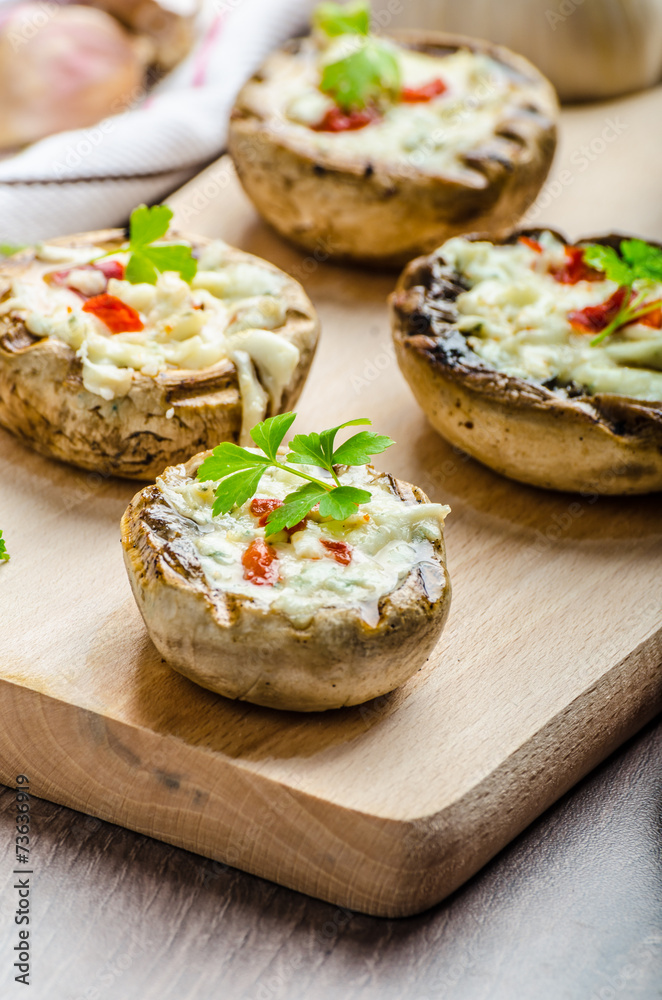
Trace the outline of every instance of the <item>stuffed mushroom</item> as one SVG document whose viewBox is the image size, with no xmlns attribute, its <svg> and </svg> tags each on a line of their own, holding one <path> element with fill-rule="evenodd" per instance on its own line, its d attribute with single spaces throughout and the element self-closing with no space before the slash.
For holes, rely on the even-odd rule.
<svg viewBox="0 0 662 1000">
<path fill-rule="evenodd" d="M 558 232 L 527 229 L 498 244 L 481 236 L 452 238 L 431 255 L 414 260 L 404 272 L 391 299 L 395 347 L 400 367 L 433 427 L 448 440 L 494 470 L 519 481 L 540 487 L 586 493 L 633 494 L 662 490 L 662 247 L 622 236 L 597 237 L 572 245 Z"/>
<path fill-rule="evenodd" d="M 494 234 L 509 231 L 535 198 L 551 165 L 556 141 L 557 102 L 552 86 L 529 62 L 503 48 L 472 39 L 429 32 L 405 33 L 381 38 L 361 33 L 367 22 L 347 26 L 346 18 L 331 26 L 322 18 L 312 36 L 295 40 L 270 56 L 239 94 L 231 119 L 229 145 L 241 182 L 260 213 L 282 234 L 306 249 L 329 257 L 400 266 L 417 254 L 431 250 L 451 235 L 478 229 Z"/>
<path fill-rule="evenodd" d="M 133 265 L 124 230 L 107 230 L 55 240 L 7 259 L 0 267 L 0 424 L 39 452 L 89 470 L 131 478 L 152 479 L 167 466 L 221 440 L 238 440 L 258 419 L 290 407 L 301 391 L 316 347 L 319 320 L 301 285 L 267 262 L 215 240 L 170 234 L 140 253 Z M 191 266 L 186 278 L 172 267 L 189 254 Z M 161 272 L 149 262 L 153 260 L 164 265 Z"/>
<path fill-rule="evenodd" d="M 397 688 L 422 665 L 437 641 L 447 616 L 451 590 L 445 563 L 443 523 L 449 507 L 431 502 L 420 489 L 366 466 L 336 469 L 344 485 L 367 490 L 372 498 L 344 521 L 333 520 L 313 510 L 297 525 L 266 538 L 268 516 L 301 480 L 285 469 L 271 469 L 263 475 L 255 494 L 229 513 L 213 516 L 214 483 L 196 478 L 205 453 L 171 469 L 135 496 L 121 522 L 126 566 L 134 594 L 152 641 L 169 664 L 200 685 L 229 697 L 281 709 L 319 711 L 360 703 Z"/>
</svg>

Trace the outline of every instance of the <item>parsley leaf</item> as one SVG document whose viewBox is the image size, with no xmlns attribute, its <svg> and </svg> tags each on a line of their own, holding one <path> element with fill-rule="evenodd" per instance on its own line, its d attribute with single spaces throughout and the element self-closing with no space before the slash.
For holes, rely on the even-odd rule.
<svg viewBox="0 0 662 1000">
<path fill-rule="evenodd" d="M 324 488 L 313 483 L 306 483 L 293 492 L 287 495 L 282 506 L 271 512 L 267 519 L 267 536 L 272 535 L 285 528 L 291 528 L 304 518 L 316 504 L 320 503 L 327 494 Z"/>
<path fill-rule="evenodd" d="M 272 464 L 267 457 L 254 454 L 230 442 L 223 442 L 203 462 L 198 470 L 198 479 L 205 481 L 221 480 L 215 492 L 213 511 L 214 516 L 227 513 L 235 507 L 240 506 L 253 496 L 265 471 Z"/>
<path fill-rule="evenodd" d="M 178 272 L 184 281 L 190 282 L 197 270 L 197 262 L 193 256 L 191 246 L 183 243 L 155 244 L 156 240 L 163 238 L 167 233 L 173 213 L 167 205 L 159 205 L 149 208 L 142 204 L 132 212 L 130 222 L 130 233 L 129 246 L 130 256 L 125 272 L 125 279 L 133 283 L 144 283 L 155 284 L 159 274 L 168 271 Z"/>
<path fill-rule="evenodd" d="M 251 430 L 251 437 L 255 443 L 272 461 L 276 460 L 277 451 L 285 435 L 296 418 L 296 414 L 292 412 L 287 412 L 273 417 L 258 424 Z"/>
<path fill-rule="evenodd" d="M 158 205 L 151 207 L 140 205 L 131 212 L 130 225 L 130 236 L 132 245 L 137 248 L 147 245 L 165 236 L 173 216 L 172 210 L 167 205 Z"/>
<path fill-rule="evenodd" d="M 286 457 L 286 462 L 294 464 L 318 466 L 324 468 L 326 465 L 320 442 L 320 435 L 314 432 L 307 435 L 299 434 L 294 437 L 290 445 L 290 450 Z"/>
<path fill-rule="evenodd" d="M 136 284 L 141 283 L 156 284 L 158 274 L 153 264 L 145 257 L 136 253 L 132 253 L 125 269 L 124 278 L 131 283 Z"/>
<path fill-rule="evenodd" d="M 290 451 L 286 460 L 295 464 L 313 464 L 332 471 L 333 461 L 333 445 L 337 432 L 345 427 L 371 423 L 367 418 L 357 418 L 320 433 L 313 433 L 306 435 L 300 434 L 295 436 L 290 447 Z"/>
<path fill-rule="evenodd" d="M 366 418 L 357 418 L 320 433 L 320 444 L 326 463 L 325 467 L 331 470 L 334 463 L 333 454 L 333 448 L 336 436 L 339 430 L 352 426 L 370 424 L 370 420 Z M 350 463 L 353 464 L 364 464 L 362 463 Z"/>
<path fill-rule="evenodd" d="M 342 4 L 327 2 L 319 4 L 314 13 L 312 19 L 314 27 L 320 30 L 330 37 L 346 34 L 353 34 L 368 35 L 370 28 L 370 8 L 366 0 L 354 0 L 353 2 Z"/>
<path fill-rule="evenodd" d="M 606 278 L 617 283 L 620 288 L 631 289 L 635 282 L 639 282 L 644 286 L 623 297 L 623 304 L 617 314 L 591 342 L 591 346 L 597 346 L 618 330 L 644 317 L 660 305 L 659 301 L 644 302 L 651 291 L 650 284 L 662 282 L 662 249 L 653 246 L 640 239 L 627 239 L 620 242 L 620 254 L 612 247 L 594 244 L 588 244 L 584 249 L 584 259 L 591 265 L 604 272 Z"/>
<path fill-rule="evenodd" d="M 620 247 L 622 256 L 631 266 L 635 276 L 634 280 L 641 279 L 655 281 L 662 281 L 662 249 L 654 247 L 640 239 L 622 240 Z"/>
<path fill-rule="evenodd" d="M 337 520 L 343 520 L 355 513 L 361 503 L 369 502 L 371 495 L 368 491 L 349 486 L 339 486 L 325 494 L 323 498 L 319 503 L 320 516 L 333 518 Z"/>
<path fill-rule="evenodd" d="M 2 537 L 3 532 L 0 529 L 0 562 L 9 560 L 10 556 L 6 549 L 6 544 Z"/>
<path fill-rule="evenodd" d="M 148 262 L 159 272 L 171 271 L 178 272 L 184 281 L 190 282 L 197 270 L 197 261 L 192 256 L 191 246 L 183 244 L 172 244 L 168 245 L 158 245 L 142 248 L 139 255 Z"/>
<path fill-rule="evenodd" d="M 282 505 L 270 513 L 267 520 L 267 537 L 297 524 L 318 504 L 321 516 L 343 520 L 355 513 L 360 505 L 372 499 L 369 491 L 341 484 L 334 465 L 364 465 L 374 455 L 382 452 L 394 442 L 388 437 L 361 430 L 334 451 L 336 434 L 343 428 L 360 424 L 371 424 L 367 418 L 358 418 L 321 432 L 296 435 L 284 460 L 279 460 L 278 449 L 296 417 L 296 413 L 288 412 L 265 420 L 252 428 L 251 437 L 262 453 L 250 451 L 229 442 L 221 443 L 202 463 L 197 472 L 198 480 L 217 481 L 213 510 L 214 516 L 227 513 L 253 496 L 266 469 L 272 467 L 289 472 L 307 481 L 287 496 Z M 298 465 L 318 467 L 330 473 L 331 479 L 321 480 L 300 469 Z"/>
<path fill-rule="evenodd" d="M 584 260 L 590 265 L 600 271 L 604 272 L 606 279 L 615 281 L 619 284 L 630 284 L 633 278 L 629 265 L 620 257 L 615 249 L 609 246 L 597 245 L 590 245 L 584 248 Z"/>
<path fill-rule="evenodd" d="M 360 465 L 368 463 L 373 455 L 380 454 L 394 443 L 389 437 L 366 431 L 362 431 L 354 435 L 341 445 L 333 454 L 333 465 Z"/>
<path fill-rule="evenodd" d="M 267 519 L 267 537 L 285 528 L 291 528 L 304 518 L 316 504 L 319 504 L 320 516 L 343 520 L 357 512 L 359 504 L 369 502 L 371 494 L 367 491 L 348 486 L 335 487 L 329 490 L 308 482 L 286 497 L 282 506 L 270 513 Z"/>
<path fill-rule="evenodd" d="M 401 75 L 398 61 L 392 50 L 378 39 L 370 38 L 363 43 L 359 49 L 342 59 L 328 64 L 323 68 L 320 89 L 332 97 L 343 111 L 361 110 L 371 103 L 376 103 L 384 97 L 397 98 L 401 89 Z"/>
</svg>

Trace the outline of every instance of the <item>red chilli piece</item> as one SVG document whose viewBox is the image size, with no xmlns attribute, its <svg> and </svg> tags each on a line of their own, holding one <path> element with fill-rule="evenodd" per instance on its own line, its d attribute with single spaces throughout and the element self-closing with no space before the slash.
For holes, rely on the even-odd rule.
<svg viewBox="0 0 662 1000">
<path fill-rule="evenodd" d="M 137 311 L 116 297 L 105 293 L 88 299 L 82 307 L 83 311 L 95 315 L 100 321 L 104 323 L 113 334 L 125 332 L 136 332 L 144 329 L 144 325 Z"/>
<path fill-rule="evenodd" d="M 257 585 L 272 585 L 276 583 L 279 577 L 277 553 L 273 547 L 261 538 L 256 538 L 249 545 L 242 556 L 243 575 L 244 579 Z"/>
<path fill-rule="evenodd" d="M 565 248 L 566 261 L 562 267 L 552 270 L 551 275 L 557 282 L 565 284 L 575 284 L 581 281 L 604 281 L 604 273 L 594 268 L 585 261 L 583 248 L 567 246 Z"/>
<path fill-rule="evenodd" d="M 662 328 L 662 302 L 658 301 L 650 303 L 651 308 L 649 312 L 639 318 L 636 322 L 646 326 L 658 329 Z"/>
<path fill-rule="evenodd" d="M 107 281 L 113 278 L 118 280 L 122 280 L 124 276 L 125 268 L 123 264 L 118 261 L 114 261 L 108 260 L 85 264 L 59 271 L 51 272 L 45 276 L 49 283 L 61 286 L 70 287 L 72 291 L 84 298 L 87 297 L 78 289 L 68 286 L 68 279 L 73 270 L 95 270 L 103 273 Z"/>
<path fill-rule="evenodd" d="M 90 265 L 93 269 L 101 271 L 109 281 L 112 278 L 118 280 L 123 280 L 125 271 L 125 267 L 121 262 L 114 260 L 102 260 Z"/>
<path fill-rule="evenodd" d="M 271 498 L 255 498 L 251 503 L 250 508 L 250 512 L 255 516 L 259 518 L 258 525 L 265 528 L 269 516 L 272 512 L 283 505 L 283 501 Z M 291 536 L 294 533 L 305 528 L 307 523 L 307 518 L 305 518 L 291 527 L 283 529 Z"/>
<path fill-rule="evenodd" d="M 285 529 L 289 536 L 291 537 L 291 535 L 306 528 L 308 522 L 306 516 L 300 521 L 296 524 L 290 527 Z"/>
<path fill-rule="evenodd" d="M 360 129 L 365 127 L 380 118 L 379 112 L 374 108 L 368 107 L 362 110 L 354 110 L 345 112 L 337 106 L 328 110 L 320 122 L 313 127 L 313 131 L 336 133 Z"/>
<path fill-rule="evenodd" d="M 250 508 L 250 513 L 259 518 L 258 525 L 265 528 L 269 514 L 283 505 L 283 501 L 271 498 L 255 498 L 251 501 Z"/>
<path fill-rule="evenodd" d="M 518 242 L 525 245 L 534 252 L 539 254 L 543 252 L 543 246 L 536 240 L 530 237 L 523 235 L 518 238 Z"/>
<path fill-rule="evenodd" d="M 341 541 L 333 541 L 321 539 L 321 543 L 330 553 L 337 562 L 343 565 L 347 565 L 351 563 L 352 557 L 352 546 L 345 542 Z"/>
<path fill-rule="evenodd" d="M 568 321 L 574 330 L 584 333 L 596 334 L 605 329 L 618 314 L 624 303 L 629 291 L 626 286 L 621 286 L 603 303 L 593 306 L 588 306 L 581 310 L 573 310 L 568 313 Z"/>
<path fill-rule="evenodd" d="M 44 277 L 47 283 L 63 286 L 67 285 L 67 279 L 72 270 L 71 268 L 66 270 L 50 272 L 45 275 Z M 81 268 L 85 270 L 85 267 Z M 73 289 L 71 290 L 78 291 Z"/>
<path fill-rule="evenodd" d="M 401 91 L 401 101 L 409 103 L 418 103 L 427 102 L 444 93 L 448 89 L 446 84 L 441 78 L 435 78 L 427 83 L 418 87 L 403 87 Z"/>
</svg>

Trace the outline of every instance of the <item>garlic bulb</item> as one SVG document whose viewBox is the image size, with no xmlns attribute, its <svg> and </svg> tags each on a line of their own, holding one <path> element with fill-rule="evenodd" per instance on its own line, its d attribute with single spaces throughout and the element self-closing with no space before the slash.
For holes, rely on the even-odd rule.
<svg viewBox="0 0 662 1000">
<path fill-rule="evenodd" d="M 399 26 L 443 30 L 490 39 L 523 54 L 538 66 L 552 82 L 563 100 L 581 100 L 611 97 L 653 85 L 662 78 L 662 0 L 395 0 L 373 0 L 374 20 L 385 30 Z"/>
<path fill-rule="evenodd" d="M 17 147 L 56 132 L 90 126 L 107 116 L 119 112 L 141 96 L 146 65 L 151 55 L 142 39 L 134 39 L 110 16 L 102 11 L 76 5 L 60 7 L 53 3 L 21 3 L 0 21 L 0 148 Z"/>
<path fill-rule="evenodd" d="M 85 0 L 86 4 L 103 10 L 115 17 L 129 29 L 150 39 L 154 47 L 154 62 L 161 71 L 169 71 L 189 52 L 194 40 L 194 19 L 200 6 L 199 0 Z M 223 5 L 216 0 L 215 6 L 219 8 Z"/>
</svg>

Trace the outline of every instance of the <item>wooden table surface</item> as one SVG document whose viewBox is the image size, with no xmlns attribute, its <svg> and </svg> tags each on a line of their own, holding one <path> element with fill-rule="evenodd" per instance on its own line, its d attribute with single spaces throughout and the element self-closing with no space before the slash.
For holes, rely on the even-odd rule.
<svg viewBox="0 0 662 1000">
<path fill-rule="evenodd" d="M 490 1000 L 604 1000 L 662 997 L 662 882 L 660 874 L 660 759 L 662 727 L 651 726 L 564 798 L 454 896 L 432 911 L 410 919 L 387 920 L 357 915 L 80 814 L 35 799 L 33 803 L 33 997 L 43 1000 L 205 1000 L 212 997 L 233 1000 L 371 1000 L 375 998 Z M 624 101 L 565 111 L 561 149 L 552 174 L 530 219 L 565 228 L 571 237 L 612 228 L 658 237 L 662 231 L 662 182 L 657 166 L 662 159 L 662 88 Z M 0 793 L 0 914 L 0 997 L 20 996 L 11 965 L 16 929 L 12 922 L 16 901 L 12 887 L 13 793 Z M 181 226 L 233 239 L 233 213 L 228 210 L 220 232 L 213 208 L 229 183 L 226 165 L 213 166 L 174 201 Z M 286 267 L 298 258 L 256 220 L 245 246 Z M 308 257 L 299 275 L 314 296 L 326 266 Z M 333 287 L 342 295 L 343 270 L 333 269 Z M 380 358 L 381 343 L 374 343 L 366 362 Z M 71 229 L 86 227 L 77 219 Z"/>
<path fill-rule="evenodd" d="M 33 984 L 28 992 L 11 980 L 12 912 L 15 906 L 10 845 L 14 831 L 13 792 L 0 792 L 0 916 L 0 996 L 5 1000 L 24 995 L 34 1000 L 535 1000 L 653 1000 L 662 996 L 662 877 L 660 871 L 660 758 L 662 754 L 662 723 L 647 728 L 540 819 L 447 902 L 417 917 L 391 920 L 354 914 L 106 823 L 39 800 L 33 800 L 34 858 Z"/>
</svg>

